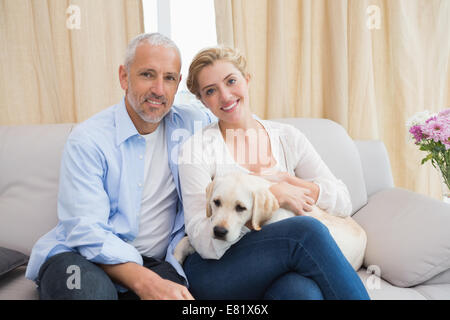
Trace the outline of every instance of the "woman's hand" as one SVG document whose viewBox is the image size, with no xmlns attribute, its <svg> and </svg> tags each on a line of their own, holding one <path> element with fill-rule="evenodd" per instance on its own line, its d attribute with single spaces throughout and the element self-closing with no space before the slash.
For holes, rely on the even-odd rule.
<svg viewBox="0 0 450 320">
<path fill-rule="evenodd" d="M 271 174 L 259 174 L 260 177 L 277 184 L 284 182 L 300 189 L 290 188 L 288 186 L 284 186 L 270 187 L 271 190 L 279 201 L 281 207 L 290 210 L 287 208 L 294 206 L 295 210 L 291 210 L 299 215 L 301 211 L 311 211 L 310 206 L 316 203 L 319 196 L 320 188 L 316 183 L 307 181 L 285 172 L 278 171 L 278 172 Z M 283 189 L 288 193 L 283 196 L 279 188 Z M 306 202 L 307 205 L 302 205 L 297 201 Z M 299 197 L 296 202 L 293 198 L 297 196 Z"/>
<path fill-rule="evenodd" d="M 309 196 L 311 192 L 309 189 L 296 186 L 284 181 L 282 181 L 271 186 L 269 189 L 274 195 L 278 201 L 280 206 L 285 209 L 289 210 L 293 212 L 297 215 L 303 215 L 307 212 L 312 211 L 312 205 L 316 202 Z"/>
</svg>

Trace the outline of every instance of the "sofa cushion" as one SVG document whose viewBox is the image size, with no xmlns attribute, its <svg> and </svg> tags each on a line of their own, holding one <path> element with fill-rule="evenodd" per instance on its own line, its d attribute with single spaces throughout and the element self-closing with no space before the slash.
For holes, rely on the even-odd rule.
<svg viewBox="0 0 450 320">
<path fill-rule="evenodd" d="M 28 262 L 29 257 L 22 253 L 14 250 L 2 247 L 0 247 L 0 277 L 4 276 L 5 275 L 16 268 L 25 264 Z"/>
<path fill-rule="evenodd" d="M 367 244 L 364 262 L 365 267 L 373 265 L 378 267 L 382 278 L 399 287 L 410 287 L 418 285 L 449 269 L 450 265 L 450 205 L 443 202 L 423 195 L 399 188 L 391 188 L 379 192 L 370 197 L 367 205 L 354 215 L 354 219 L 363 227 L 367 235 Z"/>
<path fill-rule="evenodd" d="M 419 292 L 412 288 L 402 288 L 394 286 L 371 272 L 364 268 L 360 268 L 357 273 L 364 285 L 369 295 L 372 300 L 426 300 L 427 298 Z"/>
<path fill-rule="evenodd" d="M 36 286 L 34 282 L 25 278 L 26 266 L 21 266 L 8 273 L 8 275 L 0 278 L 0 300 L 35 300 L 39 299 L 38 291 Z"/>
<path fill-rule="evenodd" d="M 54 124 L 48 125 L 0 126 L 0 226 L 0 245 L 29 255 L 34 244 L 40 237 L 54 227 L 57 223 L 57 198 L 60 162 L 64 144 L 74 124 Z"/>
<path fill-rule="evenodd" d="M 354 141 L 360 155 L 364 176 L 367 193 L 369 197 L 373 194 L 384 189 L 394 187 L 394 183 L 388 154 L 385 146 L 383 142 L 378 140 L 358 140 Z"/>
<path fill-rule="evenodd" d="M 305 134 L 321 157 L 336 177 L 344 182 L 348 188 L 352 202 L 352 214 L 354 213 L 367 203 L 367 195 L 362 166 L 358 149 L 343 127 L 333 121 L 326 119 L 296 118 L 275 119 L 274 121 L 291 124 Z"/>
</svg>

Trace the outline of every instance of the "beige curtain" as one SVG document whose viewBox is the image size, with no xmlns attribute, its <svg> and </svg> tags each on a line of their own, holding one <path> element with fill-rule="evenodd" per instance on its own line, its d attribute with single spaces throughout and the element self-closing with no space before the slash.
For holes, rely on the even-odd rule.
<svg viewBox="0 0 450 320">
<path fill-rule="evenodd" d="M 425 156 L 408 138 L 405 121 L 416 112 L 426 109 L 436 111 L 450 107 L 450 1 L 446 0 L 231 0 L 215 0 L 217 31 L 219 43 L 236 47 L 246 54 L 252 78 L 250 98 L 253 111 L 263 118 L 296 117 L 313 117 L 328 118 L 343 125 L 353 139 L 378 139 L 384 142 L 388 150 L 396 186 L 440 198 L 441 186 L 438 172 L 430 165 L 420 166 L 420 160 Z"/>
<path fill-rule="evenodd" d="M 82 121 L 97 112 L 117 102 L 124 95 L 118 80 L 118 67 L 122 63 L 126 46 L 130 39 L 144 30 L 141 4 L 139 0 L 0 0 L 0 124 L 7 125 L 76 122 Z"/>
</svg>

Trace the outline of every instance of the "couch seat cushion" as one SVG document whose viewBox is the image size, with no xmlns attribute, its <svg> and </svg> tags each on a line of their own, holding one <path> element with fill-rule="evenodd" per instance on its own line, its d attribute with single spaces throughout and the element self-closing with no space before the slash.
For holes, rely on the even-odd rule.
<svg viewBox="0 0 450 320">
<path fill-rule="evenodd" d="M 355 220 L 365 229 L 368 238 L 364 262 L 364 267 L 375 266 L 380 269 L 381 277 L 397 287 L 412 287 L 423 283 L 450 268 L 450 206 L 441 201 L 400 188 L 389 188 L 374 194 L 370 197 L 367 205 L 354 215 Z"/>
<path fill-rule="evenodd" d="M 0 278 L 0 300 L 36 300 L 39 298 L 35 283 L 32 281 L 25 278 L 25 273 L 26 267 L 22 266 L 8 273 L 7 275 Z"/>
</svg>

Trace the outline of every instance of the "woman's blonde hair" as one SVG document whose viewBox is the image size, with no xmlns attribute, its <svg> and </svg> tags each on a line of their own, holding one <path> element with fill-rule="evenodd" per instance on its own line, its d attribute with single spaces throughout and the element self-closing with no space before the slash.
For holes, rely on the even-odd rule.
<svg viewBox="0 0 450 320">
<path fill-rule="evenodd" d="M 189 69 L 189 73 L 186 81 L 187 87 L 191 93 L 193 93 L 200 100 L 200 91 L 198 85 L 198 75 L 203 68 L 215 64 L 213 63 L 220 60 L 225 61 L 232 63 L 241 73 L 246 78 L 248 74 L 246 67 L 247 63 L 245 58 L 238 50 L 228 47 L 224 47 L 220 46 L 218 47 L 213 47 L 204 49 L 199 52 L 194 58 L 190 65 Z"/>
</svg>

